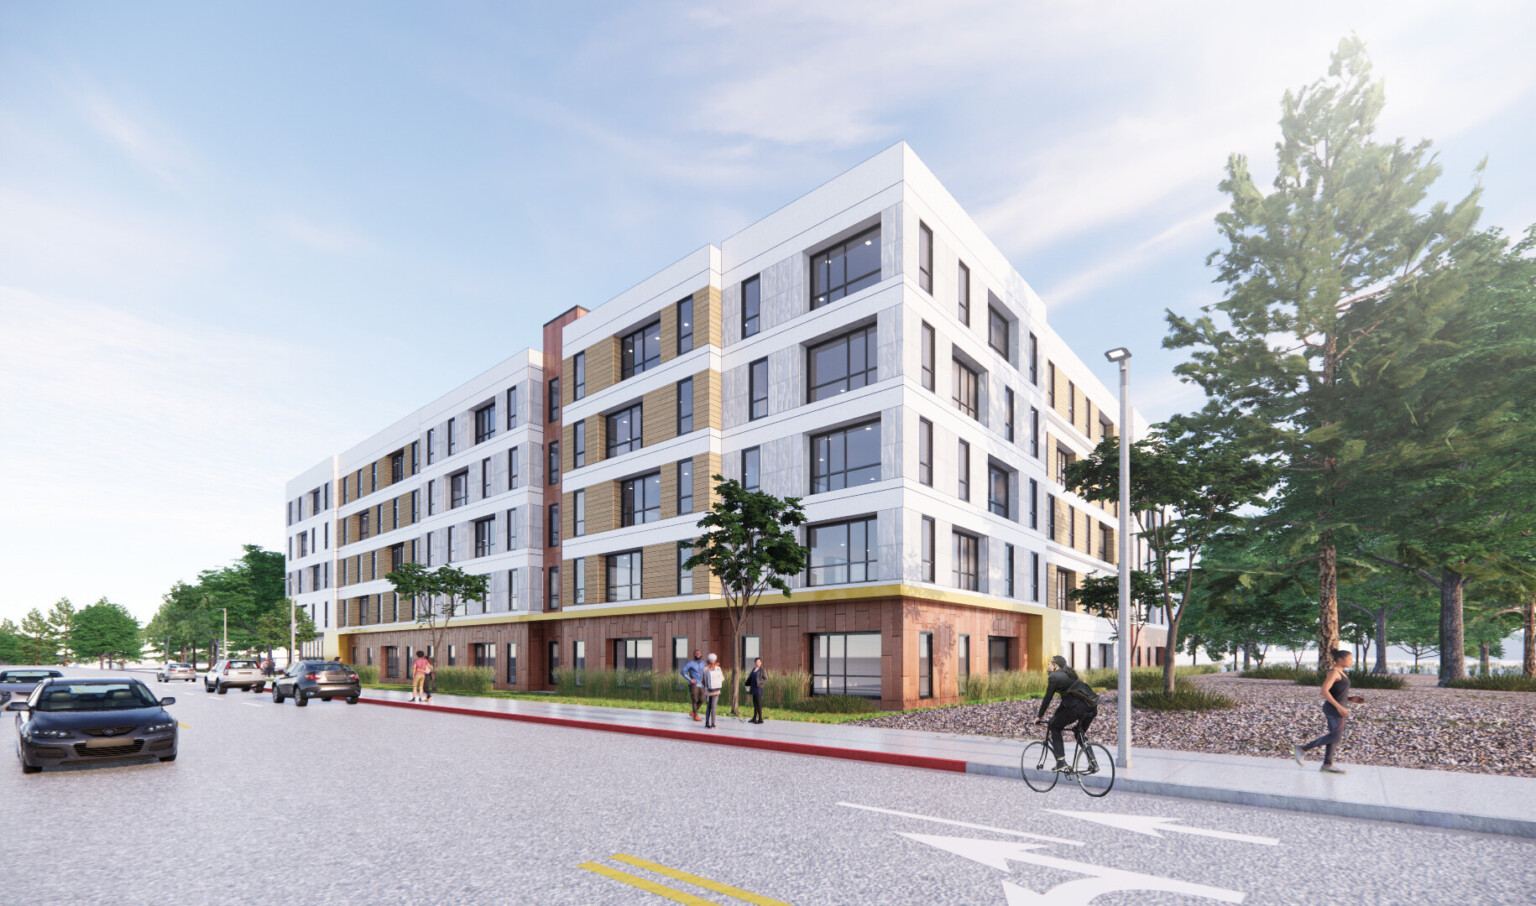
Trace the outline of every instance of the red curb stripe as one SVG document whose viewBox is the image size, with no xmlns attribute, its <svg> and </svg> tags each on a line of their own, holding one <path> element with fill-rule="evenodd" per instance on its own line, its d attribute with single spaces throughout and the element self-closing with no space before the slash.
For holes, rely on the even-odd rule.
<svg viewBox="0 0 1536 906">
<path fill-rule="evenodd" d="M 360 703 L 486 718 L 507 720 L 565 727 L 739 747 L 963 773 L 967 773 L 967 763 L 962 760 L 855 749 L 830 746 L 698 733 L 573 719 L 491 711 L 389 700 L 361 698 Z"/>
</svg>

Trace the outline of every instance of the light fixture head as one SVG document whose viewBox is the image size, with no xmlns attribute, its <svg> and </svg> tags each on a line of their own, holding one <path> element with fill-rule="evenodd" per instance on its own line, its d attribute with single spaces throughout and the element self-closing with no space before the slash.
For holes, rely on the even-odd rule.
<svg viewBox="0 0 1536 906">
<path fill-rule="evenodd" d="M 1126 347 L 1118 347 L 1105 352 L 1105 358 L 1111 362 L 1122 362 L 1131 358 L 1131 353 Z"/>
</svg>

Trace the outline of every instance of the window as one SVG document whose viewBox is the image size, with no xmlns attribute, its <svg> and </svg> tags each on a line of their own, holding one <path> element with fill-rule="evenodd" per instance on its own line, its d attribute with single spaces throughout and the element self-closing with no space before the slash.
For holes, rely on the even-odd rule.
<svg viewBox="0 0 1536 906">
<path fill-rule="evenodd" d="M 630 526 L 660 521 L 660 472 L 623 481 L 621 485 L 621 494 L 622 526 Z"/>
<path fill-rule="evenodd" d="M 977 372 L 964 365 L 957 360 L 953 360 L 954 391 L 953 402 L 960 411 L 974 419 L 979 419 L 979 389 Z"/>
<path fill-rule="evenodd" d="M 548 644 L 547 666 L 548 670 L 547 683 L 552 686 L 557 684 L 557 672 L 559 668 L 559 641 L 550 641 Z"/>
<path fill-rule="evenodd" d="M 742 282 L 742 338 L 746 339 L 759 333 L 761 328 L 760 309 L 760 276 L 754 276 Z"/>
<path fill-rule="evenodd" d="M 967 441 L 961 440 L 958 443 L 958 473 L 957 494 L 961 500 L 970 501 L 970 446 Z"/>
<path fill-rule="evenodd" d="M 517 549 L 519 545 L 518 508 L 512 508 L 507 510 L 506 519 L 507 550 L 510 551 Z"/>
<path fill-rule="evenodd" d="M 988 484 L 988 508 L 991 513 L 1007 518 L 1011 518 L 1010 504 L 1009 499 L 1011 475 L 1005 468 L 995 465 L 989 465 Z"/>
<path fill-rule="evenodd" d="M 1075 611 L 1075 607 L 1070 598 L 1070 593 L 1073 587 L 1075 578 L 1072 572 L 1058 568 L 1055 589 L 1055 600 L 1054 605 L 1057 609 Z"/>
<path fill-rule="evenodd" d="M 392 454 L 391 459 L 391 483 L 398 483 L 404 480 L 405 476 L 404 459 L 404 450 Z M 316 499 L 314 508 L 318 509 L 318 491 L 313 495 Z"/>
<path fill-rule="evenodd" d="M 1056 383 L 1055 366 L 1053 362 L 1047 362 L 1048 372 L 1047 389 L 1048 405 L 1055 410 L 1057 404 L 1056 397 Z"/>
<path fill-rule="evenodd" d="M 475 557 L 487 556 L 494 553 L 494 517 L 487 517 L 474 521 Z"/>
<path fill-rule="evenodd" d="M 1112 549 L 1113 544 L 1112 540 L 1113 532 L 1109 526 L 1104 525 L 1100 525 L 1100 559 L 1107 562 L 1113 562 Z"/>
<path fill-rule="evenodd" d="M 468 504 L 468 487 L 467 483 L 468 477 L 467 470 L 461 470 L 452 474 L 449 479 L 450 483 L 450 510 Z"/>
<path fill-rule="evenodd" d="M 509 609 L 516 610 L 521 609 L 522 605 L 520 575 L 519 570 L 514 569 L 508 571 L 508 593 Z"/>
<path fill-rule="evenodd" d="M 931 582 L 935 581 L 936 522 L 932 517 L 924 516 L 922 520 L 921 557 L 922 581 Z"/>
<path fill-rule="evenodd" d="M 673 637 L 672 654 L 672 669 L 676 672 L 680 672 L 682 667 L 689 659 L 688 637 Z"/>
<path fill-rule="evenodd" d="M 678 595 L 690 595 L 694 593 L 692 571 L 685 566 L 686 561 L 692 556 L 692 549 L 684 542 L 680 542 L 677 549 L 678 589 Z"/>
<path fill-rule="evenodd" d="M 742 484 L 745 490 L 754 491 L 760 489 L 760 448 L 755 446 L 744 450 L 741 454 Z"/>
<path fill-rule="evenodd" d="M 585 368 L 585 352 L 579 352 L 573 358 L 573 400 L 581 400 L 586 396 Z"/>
<path fill-rule="evenodd" d="M 654 662 L 653 653 L 653 640 L 649 638 L 627 638 L 614 640 L 615 649 L 614 666 L 627 671 L 649 671 L 653 669 Z"/>
<path fill-rule="evenodd" d="M 585 434 L 585 421 L 577 421 L 573 426 L 573 468 L 580 468 L 585 466 L 586 441 Z"/>
<path fill-rule="evenodd" d="M 989 306 L 989 322 L 988 337 L 989 345 L 1006 359 L 1010 358 L 1009 327 L 1008 319 L 996 308 Z"/>
<path fill-rule="evenodd" d="M 1049 539 L 1053 541 L 1057 540 L 1057 524 L 1056 516 L 1055 499 L 1053 495 L 1047 494 L 1046 499 L 1047 521 L 1047 535 Z"/>
<path fill-rule="evenodd" d="M 677 434 L 682 435 L 694 431 L 694 404 L 693 379 L 689 377 L 677 383 Z"/>
<path fill-rule="evenodd" d="M 586 658 L 585 654 L 586 648 L 584 640 L 574 640 L 572 644 L 573 655 L 572 668 L 577 671 L 584 671 L 586 667 Z M 582 678 L 578 675 L 576 685 L 582 685 Z"/>
<path fill-rule="evenodd" d="M 614 602 L 637 600 L 641 598 L 642 584 L 642 552 L 637 550 L 618 554 L 608 555 L 607 560 L 607 601 Z"/>
<path fill-rule="evenodd" d="M 660 319 L 658 319 L 626 335 L 621 338 L 621 377 L 626 379 L 659 365 L 661 346 Z"/>
<path fill-rule="evenodd" d="M 813 347 L 809 351 L 808 401 L 814 402 L 876 383 L 878 359 L 876 325 L 869 326 Z M 764 384 L 767 377 L 765 365 Z"/>
<path fill-rule="evenodd" d="M 921 371 L 922 386 L 929 391 L 934 391 L 936 386 L 936 333 L 932 326 L 923 321 L 921 337 L 922 350 Z"/>
<path fill-rule="evenodd" d="M 920 418 L 918 426 L 918 479 L 923 486 L 933 486 L 933 425 L 929 420 Z"/>
<path fill-rule="evenodd" d="M 456 659 L 456 645 L 451 643 L 448 647 L 448 653 L 447 662 L 449 666 L 455 666 L 457 662 Z"/>
<path fill-rule="evenodd" d="M 481 500 L 492 495 L 492 478 L 491 459 L 488 457 L 481 460 Z M 396 520 L 398 523 L 398 516 Z"/>
<path fill-rule="evenodd" d="M 838 243 L 811 256 L 811 309 L 817 309 L 875 284 L 880 281 L 880 229 L 876 227 L 847 240 Z"/>
<path fill-rule="evenodd" d="M 740 663 L 744 668 L 752 666 L 754 660 L 761 656 L 761 635 L 743 635 L 741 639 Z"/>
<path fill-rule="evenodd" d="M 970 323 L 971 294 L 970 279 L 970 269 L 963 261 L 958 263 L 957 310 L 959 320 L 968 327 Z"/>
<path fill-rule="evenodd" d="M 430 531 L 426 533 L 426 566 L 433 566 L 434 548 L 434 533 Z M 346 563 L 342 561 L 342 585 L 347 584 L 345 575 Z"/>
<path fill-rule="evenodd" d="M 581 489 L 574 492 L 572 496 L 573 514 L 573 537 L 580 537 L 585 535 L 585 490 Z"/>
<path fill-rule="evenodd" d="M 586 603 L 586 589 L 585 558 L 574 558 L 573 563 L 573 605 L 581 605 Z"/>
<path fill-rule="evenodd" d="M 641 449 L 643 440 L 642 405 L 637 403 L 607 416 L 607 454 L 609 458 L 625 453 Z"/>
<path fill-rule="evenodd" d="M 1112 427 L 1111 422 L 1101 416 L 1099 423 L 1101 440 L 1111 437 Z"/>
<path fill-rule="evenodd" d="M 677 515 L 684 515 L 693 513 L 693 466 L 692 459 L 679 461 L 676 465 L 677 475 Z"/>
<path fill-rule="evenodd" d="M 1040 581 L 1040 560 L 1038 552 L 1031 552 L 1031 600 L 1037 602 L 1040 600 L 1040 593 L 1039 589 Z"/>
<path fill-rule="evenodd" d="M 560 606 L 560 569 L 557 565 L 546 569 L 546 599 L 549 610 L 558 610 Z"/>
<path fill-rule="evenodd" d="M 474 411 L 475 423 L 475 443 L 479 444 L 493 437 L 496 431 L 496 414 L 494 401 Z"/>
<path fill-rule="evenodd" d="M 1038 530 L 1038 480 L 1031 478 L 1029 484 L 1029 498 L 1030 528 Z"/>
<path fill-rule="evenodd" d="M 766 358 L 752 362 L 749 366 L 749 395 L 750 401 L 749 420 L 755 420 L 768 414 L 768 362 Z"/>
<path fill-rule="evenodd" d="M 513 642 L 509 642 L 506 646 L 506 660 L 507 666 L 506 683 L 510 685 L 516 685 L 517 681 L 517 643 Z"/>
<path fill-rule="evenodd" d="M 975 591 L 979 590 L 979 540 L 976 536 L 957 531 L 953 533 L 954 545 L 954 559 L 953 578 L 955 586 L 961 589 Z"/>
<path fill-rule="evenodd" d="M 561 528 L 560 523 L 560 514 L 559 503 L 547 505 L 547 546 L 552 547 L 559 545 Z"/>
<path fill-rule="evenodd" d="M 551 441 L 548 445 L 548 479 L 547 484 L 552 486 L 559 483 L 561 471 L 560 446 L 558 441 Z"/>
<path fill-rule="evenodd" d="M 1006 637 L 988 636 L 988 668 L 989 672 L 997 673 L 1006 672 L 1012 663 L 1011 652 L 1012 640 Z"/>
<path fill-rule="evenodd" d="M 1068 484 L 1066 476 L 1067 468 L 1075 462 L 1076 458 L 1073 452 L 1062 446 L 1058 446 L 1055 478 L 1058 484 L 1064 487 Z"/>
<path fill-rule="evenodd" d="M 919 698 L 933 698 L 933 632 L 919 632 L 918 637 L 918 692 Z"/>
<path fill-rule="evenodd" d="M 680 355 L 691 350 L 694 344 L 693 313 L 693 300 L 691 296 L 680 300 L 677 304 L 678 341 L 677 352 Z"/>
<path fill-rule="evenodd" d="M 359 540 L 369 538 L 371 514 L 371 510 L 363 510 L 358 514 L 359 536 Z"/>
<path fill-rule="evenodd" d="M 454 546 L 454 532 L 455 526 L 449 525 L 446 529 L 446 553 L 445 562 L 449 563 L 453 562 Z"/>
<path fill-rule="evenodd" d="M 1005 420 L 1004 429 L 1005 439 L 1010 442 L 1015 441 L 1015 395 L 1012 388 L 1005 388 L 1004 401 L 1004 414 Z"/>
<path fill-rule="evenodd" d="M 957 652 L 958 672 L 962 693 L 964 690 L 964 686 L 970 672 L 970 635 L 961 633 L 958 637 Z"/>
<path fill-rule="evenodd" d="M 510 429 L 516 428 L 518 421 L 517 405 L 518 399 L 518 388 L 515 385 L 507 390 L 506 394 L 507 404 L 507 428 Z"/>
<path fill-rule="evenodd" d="M 881 696 L 882 638 L 879 632 L 818 634 L 813 637 L 812 654 L 813 695 L 839 694 L 876 698 Z"/>
<path fill-rule="evenodd" d="M 1029 333 L 1029 361 L 1028 365 L 1030 380 L 1035 386 L 1039 386 L 1038 360 L 1039 358 L 1038 349 L 1039 346 L 1037 337 L 1033 333 Z"/>
<path fill-rule="evenodd" d="M 876 421 L 812 437 L 812 493 L 822 493 L 878 481 L 880 477 L 880 423 Z"/>
<path fill-rule="evenodd" d="M 1030 449 L 1031 455 L 1037 458 L 1040 456 L 1040 416 L 1038 408 L 1031 406 L 1031 432 Z"/>
<path fill-rule="evenodd" d="M 808 544 L 810 551 L 809 584 L 813 586 L 830 585 L 869 581 L 875 578 L 876 570 L 875 536 L 876 524 L 875 516 L 843 522 L 813 526 L 808 531 Z"/>
<path fill-rule="evenodd" d="M 456 418 L 450 418 L 447 423 L 446 436 L 447 434 L 447 455 L 451 456 L 455 453 L 456 445 Z"/>
<path fill-rule="evenodd" d="M 518 447 L 514 447 L 509 450 L 508 457 L 509 483 L 510 488 L 515 490 L 521 487 L 520 470 L 520 452 Z"/>
<path fill-rule="evenodd" d="M 1015 547 L 1011 544 L 1005 544 L 1004 583 L 1005 595 L 1010 598 L 1015 597 Z"/>
<path fill-rule="evenodd" d="M 1069 380 L 1068 385 L 1068 422 L 1075 427 L 1076 397 L 1075 382 Z"/>
<path fill-rule="evenodd" d="M 919 226 L 918 257 L 918 281 L 921 289 L 931 294 L 933 287 L 933 237 L 932 230 L 924 223 L 920 221 Z"/>
<path fill-rule="evenodd" d="M 429 464 L 433 462 L 435 458 L 436 447 L 435 442 L 435 429 L 429 428 L 427 432 L 427 461 Z M 342 486 L 345 490 L 345 481 Z"/>
<path fill-rule="evenodd" d="M 1066 508 L 1066 512 L 1068 524 L 1068 546 L 1076 551 L 1076 544 L 1077 534 L 1076 530 L 1078 522 L 1075 510 L 1070 504 Z"/>
</svg>

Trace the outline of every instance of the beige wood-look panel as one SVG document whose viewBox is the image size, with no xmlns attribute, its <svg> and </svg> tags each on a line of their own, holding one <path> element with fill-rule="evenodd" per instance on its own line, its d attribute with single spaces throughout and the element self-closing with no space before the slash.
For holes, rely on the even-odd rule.
<svg viewBox="0 0 1536 906">
<path fill-rule="evenodd" d="M 618 337 L 607 337 L 588 347 L 586 351 L 586 388 L 588 396 L 617 384 L 620 365 L 619 342 Z"/>
<path fill-rule="evenodd" d="M 712 370 L 704 370 L 693 375 L 694 387 L 694 427 L 695 431 L 710 428 L 721 430 L 723 426 L 722 382 L 720 373 Z"/>
<path fill-rule="evenodd" d="M 561 538 L 570 539 L 576 537 L 574 530 L 575 517 L 574 508 L 574 491 L 567 491 L 562 494 L 561 501 Z"/>
<path fill-rule="evenodd" d="M 701 514 L 711 509 L 719 496 L 715 493 L 713 475 L 722 473 L 721 455 L 715 451 L 696 455 L 694 459 L 694 511 Z"/>
<path fill-rule="evenodd" d="M 574 355 L 566 357 L 562 362 L 560 374 L 561 380 L 561 391 L 562 409 L 570 405 L 575 401 L 574 390 Z"/>
<path fill-rule="evenodd" d="M 677 549 L 675 544 L 665 543 L 643 547 L 642 556 L 642 598 L 649 599 L 673 596 L 677 594 Z"/>
<path fill-rule="evenodd" d="M 676 462 L 661 465 L 659 487 L 661 496 L 660 505 L 660 518 L 664 520 L 674 518 L 677 514 L 677 497 L 678 487 Z"/>
<path fill-rule="evenodd" d="M 694 292 L 694 330 L 695 346 L 708 345 L 719 347 L 723 345 L 721 293 L 719 287 L 709 286 Z"/>
<path fill-rule="evenodd" d="M 607 594 L 606 583 L 606 556 L 599 555 L 585 558 L 585 566 L 587 585 L 586 593 L 588 602 L 593 603 L 606 601 Z"/>
<path fill-rule="evenodd" d="M 574 468 L 574 424 L 568 423 L 562 426 L 561 443 L 561 467 L 562 475 L 571 472 Z"/>
<path fill-rule="evenodd" d="M 642 399 L 643 413 L 643 446 L 650 447 L 676 436 L 677 421 L 676 417 L 677 391 L 675 384 L 667 384 L 644 395 Z"/>
<path fill-rule="evenodd" d="M 587 535 L 594 535 L 613 530 L 618 527 L 619 513 L 618 499 L 619 485 L 614 480 L 595 484 L 585 488 L 586 496 L 586 511 Z"/>
<path fill-rule="evenodd" d="M 678 329 L 677 308 L 675 303 L 669 303 L 662 308 L 660 314 L 660 339 L 661 337 L 660 361 L 664 363 L 676 357 Z"/>
<path fill-rule="evenodd" d="M 607 418 L 603 414 L 590 417 L 586 420 L 587 464 L 592 465 L 602 461 L 606 458 L 607 424 Z"/>
</svg>

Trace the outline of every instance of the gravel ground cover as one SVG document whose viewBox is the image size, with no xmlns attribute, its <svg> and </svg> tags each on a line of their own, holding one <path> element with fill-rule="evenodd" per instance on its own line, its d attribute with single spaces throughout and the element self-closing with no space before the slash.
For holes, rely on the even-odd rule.
<svg viewBox="0 0 1536 906">
<path fill-rule="evenodd" d="M 1353 706 L 1338 762 L 1536 777 L 1536 694 L 1439 688 L 1431 675 L 1410 675 L 1403 690 L 1359 690 L 1366 703 Z M 1237 700 L 1235 708 L 1204 712 L 1158 712 L 1136 709 L 1132 723 L 1133 745 L 1158 749 L 1290 758 L 1289 743 L 1309 741 L 1325 732 L 1319 689 L 1283 680 L 1247 680 L 1232 674 L 1215 674 L 1186 680 Z M 1039 700 L 1028 700 L 947 707 L 884 716 L 856 722 L 872 726 L 1011 738 L 1038 738 L 1042 729 L 1033 726 Z M 1099 714 L 1093 728 L 1100 740 L 1113 736 L 1117 715 L 1116 692 L 1102 692 Z M 1310 753 L 1309 765 L 1320 764 L 1321 750 Z"/>
</svg>

